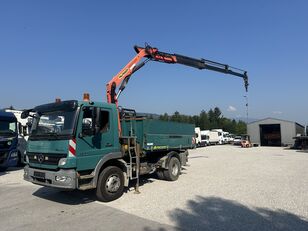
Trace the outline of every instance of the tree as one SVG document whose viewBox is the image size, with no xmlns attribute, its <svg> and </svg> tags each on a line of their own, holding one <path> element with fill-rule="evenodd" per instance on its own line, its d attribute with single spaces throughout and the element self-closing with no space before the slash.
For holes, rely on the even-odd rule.
<svg viewBox="0 0 308 231">
<path fill-rule="evenodd" d="M 168 121 L 169 119 L 169 115 L 166 113 L 163 114 L 165 115 L 160 115 L 159 119 L 164 121 Z"/>
<path fill-rule="evenodd" d="M 217 107 L 213 108 L 215 109 L 211 109 L 207 112 L 204 110 L 201 111 L 199 115 L 195 115 L 191 116 L 181 114 L 177 111 L 171 116 L 170 116 L 166 113 L 165 113 L 158 118 L 161 120 L 168 121 L 172 121 L 186 123 L 194 124 L 196 127 L 200 127 L 202 131 L 203 130 L 208 130 L 216 128 L 221 128 L 225 131 L 235 134 L 244 134 L 247 132 L 246 123 L 242 121 L 237 121 L 233 119 L 232 120 L 224 117 L 222 114 L 221 110 Z"/>
</svg>

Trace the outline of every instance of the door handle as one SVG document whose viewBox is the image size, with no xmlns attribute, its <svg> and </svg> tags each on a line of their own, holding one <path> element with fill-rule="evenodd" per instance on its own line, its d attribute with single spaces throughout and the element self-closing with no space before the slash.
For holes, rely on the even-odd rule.
<svg viewBox="0 0 308 231">
<path fill-rule="evenodd" d="M 113 145 L 110 143 L 106 143 L 105 147 L 111 147 Z"/>
</svg>

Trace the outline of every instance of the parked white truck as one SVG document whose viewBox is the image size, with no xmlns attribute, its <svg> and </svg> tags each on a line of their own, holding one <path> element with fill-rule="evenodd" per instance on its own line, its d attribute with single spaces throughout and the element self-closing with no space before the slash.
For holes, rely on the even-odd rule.
<svg viewBox="0 0 308 231">
<path fill-rule="evenodd" d="M 217 132 L 218 137 L 218 141 L 217 144 L 224 144 L 224 137 L 223 134 L 225 132 L 221 129 L 213 129 L 210 131 L 215 132 Z"/>
<path fill-rule="evenodd" d="M 229 144 L 230 142 L 230 136 L 229 132 L 223 132 L 223 143 L 225 144 Z"/>
<path fill-rule="evenodd" d="M 203 134 L 204 141 L 207 145 L 218 144 L 220 139 L 217 131 L 206 130 L 202 130 L 204 131 L 201 131 L 201 138 Z"/>
</svg>

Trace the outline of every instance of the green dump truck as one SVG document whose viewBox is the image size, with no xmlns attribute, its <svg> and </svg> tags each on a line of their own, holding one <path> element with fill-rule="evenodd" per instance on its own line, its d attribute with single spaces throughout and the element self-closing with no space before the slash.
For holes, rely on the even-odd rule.
<svg viewBox="0 0 308 231">
<path fill-rule="evenodd" d="M 65 189 L 75 189 L 84 190 L 96 188 L 96 194 L 99 200 L 107 202 L 119 198 L 123 193 L 124 187 L 129 186 L 130 180 L 135 180 L 138 188 L 139 175 L 156 172 L 159 178 L 171 181 L 177 180 L 181 171 L 181 166 L 186 165 L 189 147 L 193 149 L 194 125 L 162 121 L 136 116 L 135 111 L 123 109 L 120 112 L 122 134 L 119 138 L 118 127 L 118 110 L 114 104 L 71 100 L 71 101 L 56 102 L 35 107 L 31 111 L 35 113 L 31 133 L 29 137 L 27 152 L 26 156 L 27 164 L 24 171 L 24 179 L 35 184 Z M 23 116 L 27 116 L 30 111 L 25 111 Z"/>
</svg>

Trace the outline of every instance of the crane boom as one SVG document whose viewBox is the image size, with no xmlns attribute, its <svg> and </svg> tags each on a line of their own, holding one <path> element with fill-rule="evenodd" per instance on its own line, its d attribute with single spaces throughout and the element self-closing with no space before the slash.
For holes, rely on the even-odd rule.
<svg viewBox="0 0 308 231">
<path fill-rule="evenodd" d="M 132 74 L 141 68 L 149 61 L 155 61 L 172 64 L 180 64 L 192 67 L 199 69 L 206 69 L 227 74 L 233 75 L 238 77 L 243 78 L 246 91 L 248 91 L 248 76 L 246 71 L 235 68 L 228 65 L 204 59 L 197 59 L 177 54 L 171 54 L 164 52 L 159 51 L 159 50 L 148 45 L 147 44 L 144 48 L 136 46 L 134 48 L 137 54 L 124 68 L 107 83 L 107 103 L 115 103 L 118 107 L 118 98 L 121 93 L 124 89 L 130 78 Z M 116 88 L 120 87 L 117 93 Z M 142 61 L 143 58 L 146 58 L 146 60 Z"/>
</svg>

